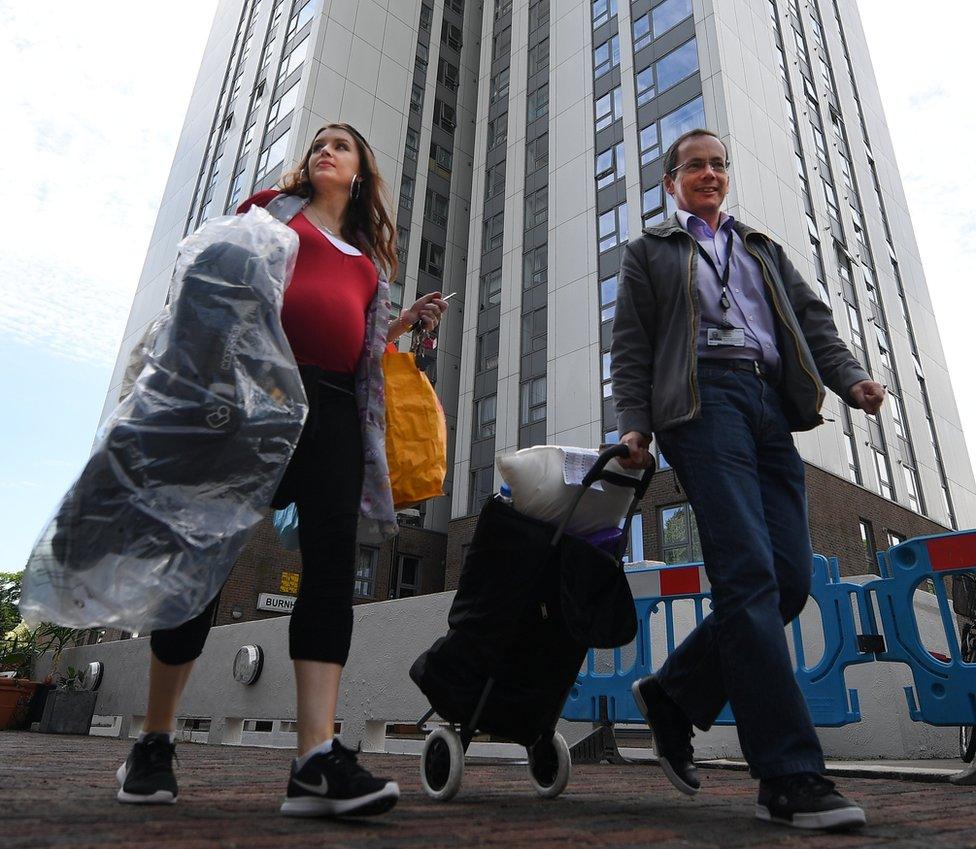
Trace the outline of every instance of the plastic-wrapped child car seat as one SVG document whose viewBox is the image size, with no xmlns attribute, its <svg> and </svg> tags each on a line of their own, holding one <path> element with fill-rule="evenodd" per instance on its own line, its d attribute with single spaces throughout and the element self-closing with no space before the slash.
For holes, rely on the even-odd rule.
<svg viewBox="0 0 976 849">
<path fill-rule="evenodd" d="M 145 363 L 128 396 L 107 420 L 92 456 L 36 546 L 28 565 L 22 604 L 23 615 L 81 626 L 112 625 L 130 630 L 175 627 L 201 610 L 218 590 L 274 492 L 299 437 L 306 410 L 304 388 L 280 322 L 281 302 L 297 249 L 296 235 L 258 208 L 243 216 L 213 220 L 184 242 L 167 309 L 147 346 Z"/>
</svg>

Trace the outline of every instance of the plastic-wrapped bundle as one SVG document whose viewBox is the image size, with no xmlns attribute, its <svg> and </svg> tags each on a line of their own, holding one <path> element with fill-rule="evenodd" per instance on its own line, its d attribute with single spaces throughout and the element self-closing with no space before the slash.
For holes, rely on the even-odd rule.
<svg viewBox="0 0 976 849">
<path fill-rule="evenodd" d="M 174 627 L 198 614 L 222 586 L 235 560 L 270 501 L 299 438 L 307 407 L 303 385 L 279 319 L 284 291 L 293 271 L 298 242 L 296 234 L 258 207 L 244 215 L 214 219 L 183 241 L 167 304 L 142 344 L 143 365 L 129 393 L 105 422 L 91 458 L 35 546 L 25 572 L 21 611 L 28 621 L 47 620 L 78 627 L 110 626 L 139 631 Z"/>
</svg>

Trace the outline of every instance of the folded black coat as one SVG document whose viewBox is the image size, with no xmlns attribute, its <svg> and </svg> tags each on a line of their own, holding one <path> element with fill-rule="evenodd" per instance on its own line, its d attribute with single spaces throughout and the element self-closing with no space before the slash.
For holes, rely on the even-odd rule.
<svg viewBox="0 0 976 849">
<path fill-rule="evenodd" d="M 248 245 L 216 240 L 190 262 L 176 288 L 168 320 L 161 324 L 134 389 L 108 421 L 99 444 L 33 552 L 24 599 L 65 624 L 139 624 L 143 627 L 173 627 L 203 608 L 222 583 L 270 499 L 300 435 L 305 409 L 305 394 L 279 319 L 289 258 L 287 239 L 279 249 Z"/>
<path fill-rule="evenodd" d="M 477 725 L 477 729 L 529 746 L 553 728 L 590 647 L 615 647 L 633 640 L 637 627 L 633 598 L 621 566 L 611 555 L 567 534 L 553 547 L 554 526 L 525 516 L 494 498 L 485 503 L 463 565 L 458 588 L 449 616 L 449 632 L 416 660 L 409 673 L 442 719 L 466 725 L 474 714 L 488 678 L 494 680 Z"/>
</svg>

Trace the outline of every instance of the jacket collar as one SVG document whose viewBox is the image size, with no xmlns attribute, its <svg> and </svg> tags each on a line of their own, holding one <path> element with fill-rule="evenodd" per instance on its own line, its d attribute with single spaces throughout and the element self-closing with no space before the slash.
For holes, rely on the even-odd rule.
<svg viewBox="0 0 976 849">
<path fill-rule="evenodd" d="M 678 233 L 688 235 L 687 231 L 682 227 L 676 214 L 672 214 L 661 223 L 643 228 L 643 234 L 659 238 L 668 238 Z M 764 234 L 744 224 L 736 218 L 733 223 L 733 228 L 744 242 L 748 236 L 755 235 L 768 239 Z"/>
</svg>

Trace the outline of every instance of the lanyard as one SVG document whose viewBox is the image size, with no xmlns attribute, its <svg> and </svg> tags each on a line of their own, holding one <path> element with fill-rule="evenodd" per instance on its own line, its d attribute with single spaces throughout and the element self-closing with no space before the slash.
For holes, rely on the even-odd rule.
<svg viewBox="0 0 976 849">
<path fill-rule="evenodd" d="M 731 304 L 727 295 L 727 289 L 730 273 L 733 244 L 733 231 L 730 229 L 727 240 L 725 265 L 722 274 L 719 273 L 714 261 L 711 256 L 695 238 L 695 243 L 698 251 L 701 256 L 715 273 L 720 280 L 721 288 L 721 295 L 719 300 L 719 304 L 723 312 L 727 312 L 731 308 Z"/>
</svg>

